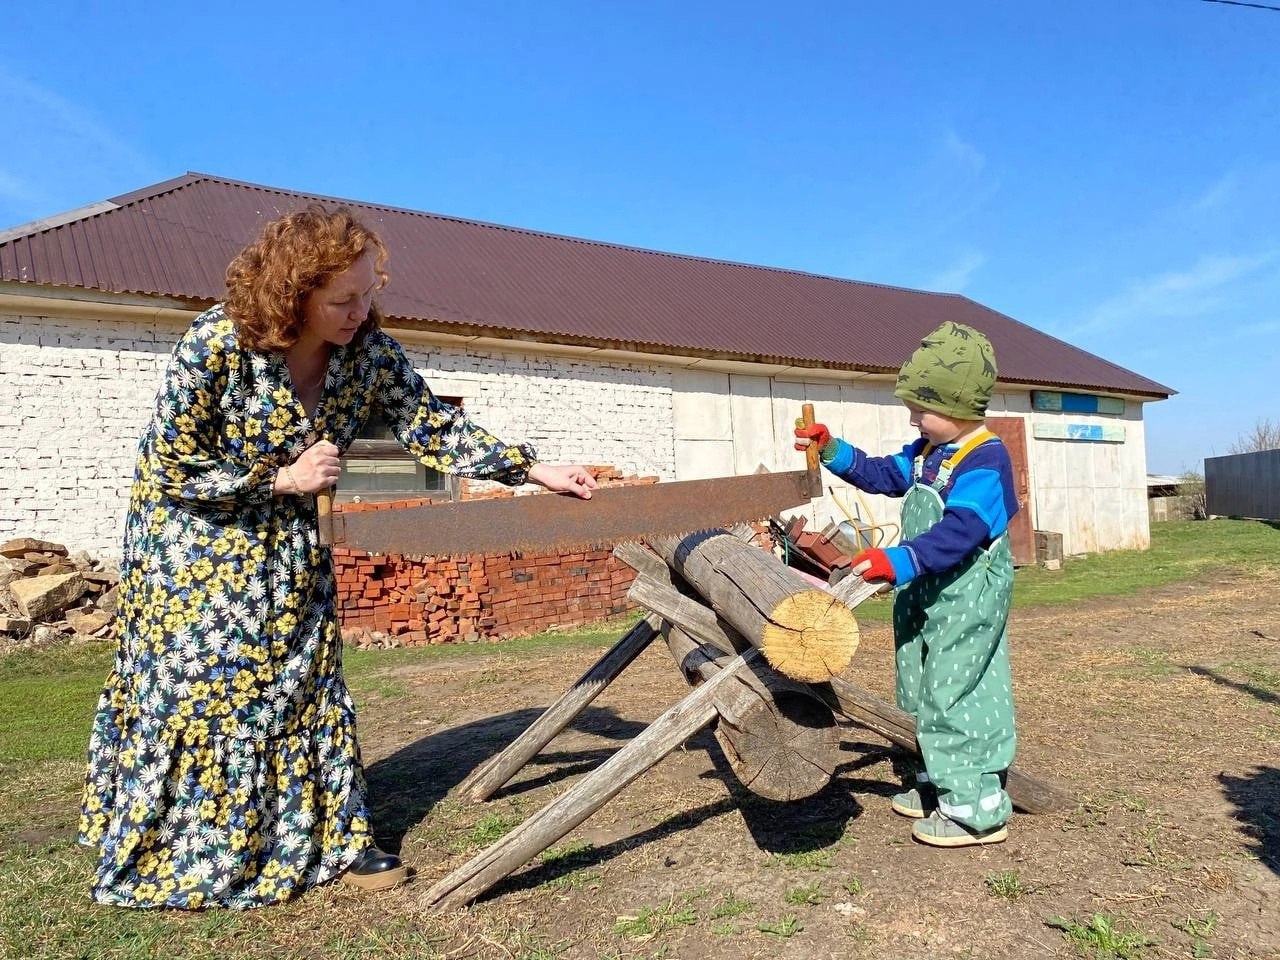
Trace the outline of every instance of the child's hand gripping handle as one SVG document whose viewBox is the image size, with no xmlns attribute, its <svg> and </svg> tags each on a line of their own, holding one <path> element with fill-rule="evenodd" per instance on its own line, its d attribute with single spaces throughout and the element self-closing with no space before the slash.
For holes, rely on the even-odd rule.
<svg viewBox="0 0 1280 960">
<path fill-rule="evenodd" d="M 811 443 L 805 448 L 809 495 L 812 500 L 823 496 L 823 486 L 822 482 L 819 456 L 820 450 L 816 443 Z M 802 407 L 802 422 L 805 427 L 812 426 L 815 422 L 814 405 L 806 402 Z"/>
</svg>

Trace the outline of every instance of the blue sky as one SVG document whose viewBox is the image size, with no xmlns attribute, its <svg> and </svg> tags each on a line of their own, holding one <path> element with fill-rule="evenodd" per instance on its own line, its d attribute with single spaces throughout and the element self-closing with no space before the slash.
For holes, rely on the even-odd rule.
<svg viewBox="0 0 1280 960">
<path fill-rule="evenodd" d="M 6 9 L 0 41 L 0 228 L 43 217 L 194 170 L 277 186 L 658 249 L 797 269 L 848 278 L 960 293 L 1180 391 L 1146 410 L 1150 472 L 1198 469 L 1263 419 L 1280 420 L 1280 168 L 1280 13 L 1198 0 L 1008 0 L 983 3 L 629 2 L 279 3 L 188 5 L 52 1 Z"/>
</svg>

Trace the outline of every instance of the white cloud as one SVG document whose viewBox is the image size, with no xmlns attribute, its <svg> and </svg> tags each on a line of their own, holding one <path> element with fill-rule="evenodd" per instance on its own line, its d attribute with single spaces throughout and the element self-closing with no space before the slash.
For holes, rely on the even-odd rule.
<svg viewBox="0 0 1280 960">
<path fill-rule="evenodd" d="M 1237 178 L 1235 172 L 1228 172 L 1205 190 L 1191 205 L 1193 211 L 1206 211 L 1218 208 L 1231 199 L 1237 189 Z"/>
<path fill-rule="evenodd" d="M 986 159 L 983 153 L 971 143 L 961 138 L 955 130 L 950 128 L 945 131 L 943 143 L 944 151 L 948 157 L 955 160 L 962 166 L 975 175 L 982 172 L 986 164 Z"/>
<path fill-rule="evenodd" d="M 975 272 L 986 263 L 986 256 L 979 251 L 970 251 L 960 256 L 958 260 L 934 276 L 926 285 L 925 289 L 951 293 L 962 293 L 971 280 Z"/>
<path fill-rule="evenodd" d="M 119 192 L 121 183 L 133 187 L 158 179 L 153 161 L 89 110 L 50 89 L 0 68 L 0 128 L 4 128 L 7 142 L 25 144 L 25 149 L 5 154 L 5 169 L 0 170 L 0 217 L 13 223 L 45 217 L 102 198 L 106 193 Z"/>
<path fill-rule="evenodd" d="M 1203 256 L 1186 270 L 1165 273 L 1131 282 L 1125 291 L 1101 303 L 1088 312 L 1064 335 L 1068 338 L 1102 330 L 1113 330 L 1156 320 L 1198 316 L 1220 307 L 1233 284 L 1250 278 L 1260 270 L 1280 260 L 1280 250 L 1252 256 Z"/>
</svg>

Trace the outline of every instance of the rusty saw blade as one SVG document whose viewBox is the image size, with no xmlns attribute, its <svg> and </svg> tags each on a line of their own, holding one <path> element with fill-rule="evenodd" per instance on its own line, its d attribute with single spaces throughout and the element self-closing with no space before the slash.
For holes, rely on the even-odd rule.
<svg viewBox="0 0 1280 960">
<path fill-rule="evenodd" d="M 427 555 L 512 552 L 563 552 L 600 547 L 661 534 L 682 534 L 770 517 L 782 510 L 802 505 L 821 493 L 820 478 L 811 469 L 710 479 L 596 489 L 590 501 L 567 495 L 545 494 L 333 514 L 333 546 L 376 553 Z"/>
</svg>

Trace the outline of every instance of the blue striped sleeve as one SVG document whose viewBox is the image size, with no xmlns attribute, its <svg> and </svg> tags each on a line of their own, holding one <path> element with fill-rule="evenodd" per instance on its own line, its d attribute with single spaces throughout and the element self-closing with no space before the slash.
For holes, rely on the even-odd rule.
<svg viewBox="0 0 1280 960">
<path fill-rule="evenodd" d="M 823 459 L 824 467 L 836 476 L 865 492 L 896 497 L 902 497 L 910 487 L 912 478 L 912 461 L 923 440 L 907 445 L 900 453 L 886 457 L 870 457 L 863 451 L 840 439 L 835 439 L 824 452 L 830 456 Z"/>
<path fill-rule="evenodd" d="M 1010 518 L 1006 501 L 1006 488 L 998 471 L 984 468 L 967 471 L 957 477 L 946 500 L 947 507 L 953 509 L 968 509 L 977 515 L 985 525 L 988 539 L 993 540 L 1007 529 Z"/>
</svg>

